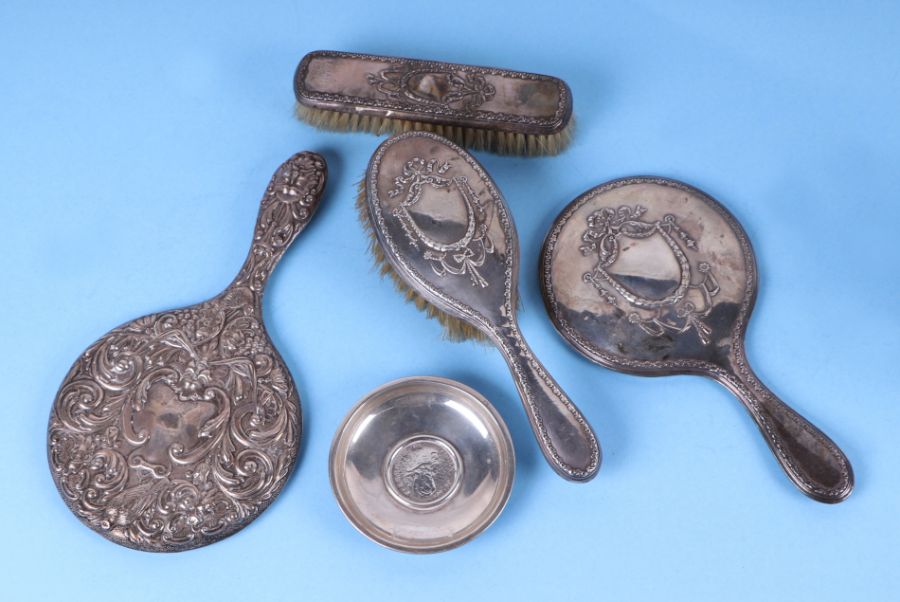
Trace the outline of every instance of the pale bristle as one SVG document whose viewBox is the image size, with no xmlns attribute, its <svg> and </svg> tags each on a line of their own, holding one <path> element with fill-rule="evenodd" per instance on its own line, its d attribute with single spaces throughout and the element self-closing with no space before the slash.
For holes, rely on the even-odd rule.
<svg viewBox="0 0 900 602">
<path fill-rule="evenodd" d="M 432 132 L 450 140 L 463 147 L 506 155 L 534 156 L 555 155 L 562 151 L 571 141 L 574 128 L 574 117 L 560 133 L 549 135 L 540 135 L 500 132 L 493 130 L 420 122 L 366 115 L 361 115 L 310 107 L 297 102 L 295 111 L 298 118 L 318 128 L 333 131 L 364 131 L 380 135 L 390 133 L 401 133 L 414 130 Z"/>
<path fill-rule="evenodd" d="M 445 337 L 453 341 L 461 341 L 472 340 L 483 342 L 488 340 L 487 336 L 477 328 L 458 318 L 452 316 L 442 311 L 419 295 L 413 288 L 409 286 L 393 268 L 387 259 L 370 220 L 367 206 L 365 178 L 359 182 L 356 203 L 359 219 L 369 238 L 369 251 L 373 258 L 376 268 L 382 277 L 386 275 L 390 277 L 396 289 L 404 298 L 408 302 L 412 303 L 429 318 L 437 320 L 443 328 Z"/>
</svg>

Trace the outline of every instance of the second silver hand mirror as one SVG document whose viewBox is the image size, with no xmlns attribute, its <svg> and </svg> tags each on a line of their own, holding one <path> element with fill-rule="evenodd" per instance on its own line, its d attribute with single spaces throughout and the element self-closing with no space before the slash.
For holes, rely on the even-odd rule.
<svg viewBox="0 0 900 602">
<path fill-rule="evenodd" d="M 688 373 L 710 376 L 733 392 L 747 408 L 786 474 L 805 494 L 821 502 L 836 503 L 846 498 L 853 488 L 853 473 L 847 458 L 831 439 L 776 397 L 754 374 L 744 352 L 744 336 L 757 291 L 756 261 L 747 235 L 733 216 L 720 203 L 691 186 L 665 178 L 634 177 L 605 183 L 579 196 L 558 216 L 545 241 L 540 264 L 540 278 L 545 304 L 556 329 L 576 350 L 600 365 L 626 372 L 648 375 Z"/>
</svg>

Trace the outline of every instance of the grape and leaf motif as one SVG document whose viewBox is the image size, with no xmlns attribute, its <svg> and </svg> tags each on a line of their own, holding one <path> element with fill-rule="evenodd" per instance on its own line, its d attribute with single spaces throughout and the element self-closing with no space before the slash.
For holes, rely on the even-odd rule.
<svg viewBox="0 0 900 602">
<path fill-rule="evenodd" d="M 669 214 L 658 220 L 644 219 L 646 209 L 640 205 L 624 206 L 616 208 L 604 207 L 593 212 L 587 218 L 587 228 L 582 237 L 581 253 L 586 256 L 596 255 L 598 260 L 593 269 L 583 274 L 583 280 L 597 289 L 603 300 L 618 307 L 620 298 L 632 308 L 627 319 L 651 336 L 661 336 L 668 332 L 680 334 L 693 330 L 704 345 L 710 344 L 711 328 L 703 321 L 711 312 L 714 298 L 719 292 L 719 286 L 708 262 L 701 261 L 692 266 L 685 249 L 696 252 L 698 243 L 678 224 L 675 215 Z M 655 248 L 668 250 L 674 262 L 657 254 L 652 257 L 658 260 L 652 276 L 640 269 L 617 271 L 615 264 L 620 260 L 623 244 L 629 240 L 636 247 L 643 241 L 650 241 L 655 236 L 664 244 Z M 661 276 L 660 271 L 664 272 L 667 264 L 673 268 Z"/>
<path fill-rule="evenodd" d="M 296 458 L 301 426 L 299 401 L 291 376 L 268 337 L 261 317 L 261 297 L 267 276 L 289 244 L 310 219 L 324 184 L 324 162 L 316 155 L 301 152 L 282 166 L 267 187 L 248 260 L 235 280 L 221 295 L 198 305 L 143 317 L 116 328 L 87 349 L 72 367 L 55 399 L 48 430 L 48 459 L 56 486 L 72 511 L 85 523 L 116 543 L 144 550 L 179 551 L 214 542 L 242 528 L 268 506 L 284 485 Z"/>
<path fill-rule="evenodd" d="M 406 104 L 440 106 L 468 111 L 475 109 L 492 98 L 496 92 L 495 87 L 487 81 L 482 74 L 462 71 L 420 69 L 407 65 L 387 67 L 376 73 L 367 74 L 368 83 L 389 98 Z"/>
<path fill-rule="evenodd" d="M 425 247 L 423 257 L 428 260 L 435 274 L 442 277 L 448 274 L 456 276 L 468 275 L 473 286 L 484 288 L 490 284 L 477 269 L 484 265 L 487 256 L 496 250 L 488 232 L 493 218 L 492 202 L 482 204 L 465 176 L 445 176 L 451 168 L 448 162 L 439 163 L 436 159 L 426 160 L 416 157 L 406 162 L 400 176 L 395 177 L 393 189 L 388 192 L 388 196 L 393 199 L 403 195 L 398 206 L 393 209 L 392 215 L 398 219 L 409 243 L 414 248 L 419 249 L 420 244 Z M 464 231 L 458 239 L 448 242 L 438 240 L 424 231 L 412 214 L 428 189 L 456 192 L 455 196 L 462 205 L 466 218 Z"/>
</svg>

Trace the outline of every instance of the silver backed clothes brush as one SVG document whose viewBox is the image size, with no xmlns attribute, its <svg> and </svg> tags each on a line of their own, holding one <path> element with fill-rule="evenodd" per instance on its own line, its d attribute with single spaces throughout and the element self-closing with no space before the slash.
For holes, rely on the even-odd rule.
<svg viewBox="0 0 900 602">
<path fill-rule="evenodd" d="M 297 116 L 318 128 L 342 131 L 367 131 L 377 134 L 422 130 L 434 132 L 464 147 L 504 154 L 527 155 L 553 155 L 563 150 L 570 140 L 573 128 L 571 91 L 566 83 L 555 77 L 511 70 L 434 61 L 330 51 L 315 51 L 303 57 L 294 75 Z"/>
<path fill-rule="evenodd" d="M 418 307 L 443 318 L 444 325 L 459 338 L 477 331 L 499 348 L 507 362 L 543 454 L 556 472 L 568 480 L 585 481 L 594 477 L 601 463 L 600 447 L 590 425 L 534 355 L 524 339 L 517 323 L 518 241 L 514 224 L 502 195 L 482 166 L 469 153 L 447 140 L 430 132 L 410 132 L 390 138 L 379 146 L 369 163 L 360 200 L 361 217 L 374 239 L 372 245 L 376 258 Z"/>
<path fill-rule="evenodd" d="M 314 152 L 297 153 L 277 169 L 263 196 L 249 254 L 237 277 L 221 294 L 203 303 L 137 318 L 110 331 L 79 356 L 62 383 L 52 408 L 47 435 L 49 465 L 55 485 L 70 510 L 87 526 L 115 543 L 145 551 L 176 552 L 211 544 L 240 530 L 262 513 L 285 486 L 298 454 L 301 426 L 299 399 L 291 374 L 272 343 L 262 320 L 262 298 L 267 279 L 288 247 L 309 222 L 319 204 L 326 179 L 326 161 Z"/>
</svg>

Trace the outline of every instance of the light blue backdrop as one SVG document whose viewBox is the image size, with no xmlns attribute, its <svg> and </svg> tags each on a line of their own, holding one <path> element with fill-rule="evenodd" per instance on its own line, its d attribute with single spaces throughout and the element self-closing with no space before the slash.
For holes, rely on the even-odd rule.
<svg viewBox="0 0 900 602">
<path fill-rule="evenodd" d="M 415 2 L 369 1 L 248 3 L 6 2 L 0 4 L 0 340 L 3 410 L 0 414 L 0 598 L 7 600 L 524 600 L 889 600 L 900 586 L 900 461 L 896 356 L 900 330 L 900 207 L 900 4 L 888 2 L 579 2 Z M 79 352 L 108 329 L 138 315 L 203 300 L 226 285 L 243 260 L 261 193 L 275 166 L 300 148 L 324 153 L 331 173 L 323 209 L 282 263 L 268 291 L 265 312 L 273 337 L 299 383 L 306 428 L 299 466 L 277 503 L 249 528 L 215 546 L 177 555 L 142 554 L 111 544 L 81 525 L 58 498 L 45 463 L 45 426 L 56 388 Z M 500 356 L 489 348 L 441 341 L 439 330 L 373 274 L 352 206 L 354 186 L 379 139 L 371 135 L 320 133 L 293 119 L 291 79 L 299 57 L 313 49 L 344 49 L 485 64 L 555 74 L 572 84 L 579 123 L 575 145 L 558 158 L 534 160 L 478 155 L 507 197 L 517 222 L 523 252 L 523 328 L 539 355 L 593 423 L 605 449 L 605 463 L 597 479 L 585 486 L 565 483 L 544 466 Z M 847 503 L 828 507 L 805 498 L 788 483 L 742 407 L 720 386 L 697 377 L 641 378 L 602 370 L 573 353 L 551 328 L 533 273 L 543 235 L 559 210 L 577 194 L 609 178 L 646 173 L 680 178 L 716 196 L 740 218 L 758 251 L 761 289 L 748 340 L 748 354 L 771 387 L 834 438 L 854 462 L 858 487 Z M 418 373 L 461 379 L 491 398 L 512 429 L 520 468 L 509 507 L 484 535 L 456 551 L 421 558 L 392 552 L 363 539 L 341 515 L 328 486 L 326 460 L 333 432 L 356 399 L 385 381 Z"/>
</svg>

